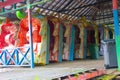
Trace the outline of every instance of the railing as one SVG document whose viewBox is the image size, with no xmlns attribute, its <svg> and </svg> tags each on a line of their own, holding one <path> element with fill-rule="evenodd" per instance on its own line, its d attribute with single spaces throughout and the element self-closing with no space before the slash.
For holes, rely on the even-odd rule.
<svg viewBox="0 0 120 80">
<path fill-rule="evenodd" d="M 35 1 L 34 3 L 30 3 L 30 0 L 25 0 L 24 1 L 26 1 L 26 4 L 24 6 L 18 7 L 14 3 L 20 2 L 24 0 L 18 0 L 16 1 L 18 2 L 11 1 L 13 0 L 5 1 L 7 0 L 2 0 L 2 2 L 0 2 L 0 6 L 2 9 L 2 11 L 0 11 L 0 15 L 5 15 L 5 14 L 13 12 L 19 10 L 26 8 L 28 9 L 28 22 L 30 34 L 30 47 L 23 52 L 21 49 L 21 48 L 7 49 L 0 49 L 0 66 L 24 66 L 28 65 L 26 66 L 31 66 L 31 68 L 34 68 L 34 55 L 33 50 L 32 35 L 31 37 L 32 33 L 32 29 L 30 13 L 31 13 L 30 8 L 33 6 L 43 4 L 47 2 L 51 1 L 53 0 L 45 0 Z M 5 7 L 9 5 L 13 6 L 11 4 L 15 5 L 14 6 L 14 8 L 10 10 L 5 10 Z M 25 49 L 24 46 L 22 49 Z"/>
<path fill-rule="evenodd" d="M 0 65 L 1 67 L 10 66 L 31 66 L 32 65 L 31 62 L 31 58 L 30 47 L 18 47 L 20 48 L 8 49 L 0 49 Z"/>
</svg>

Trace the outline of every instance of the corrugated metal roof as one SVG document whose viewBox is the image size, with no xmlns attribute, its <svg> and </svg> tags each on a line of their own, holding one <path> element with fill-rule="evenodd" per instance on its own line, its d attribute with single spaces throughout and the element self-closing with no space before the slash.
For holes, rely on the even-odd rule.
<svg viewBox="0 0 120 80">
<path fill-rule="evenodd" d="M 87 16 L 85 17 L 89 20 L 97 20 L 95 21 L 100 22 L 101 19 L 104 23 L 104 19 L 109 19 L 111 20 L 109 21 L 114 20 L 110 18 L 114 17 L 112 15 L 112 0 L 52 0 L 48 2 L 45 2 L 47 3 L 37 5 L 32 8 L 33 12 L 36 12 L 37 9 L 41 8 L 40 11 L 41 14 L 46 15 L 50 15 L 52 14 L 54 16 L 58 16 L 58 14 L 61 14 L 60 18 L 67 16 L 65 15 L 69 16 L 69 19 L 78 19 L 83 16 Z M 16 7 L 19 7 L 26 4 L 25 0 L 24 2 L 16 4 Z M 5 6 L 5 11 L 8 10 L 10 10 L 14 8 L 13 6 L 7 6 L 6 8 Z M 31 0 L 31 3 L 39 2 L 42 0 Z M 2 3 L 2 0 L 1 1 Z M 120 3 L 120 0 L 119 1 Z M 120 7 L 119 8 L 120 10 Z"/>
</svg>

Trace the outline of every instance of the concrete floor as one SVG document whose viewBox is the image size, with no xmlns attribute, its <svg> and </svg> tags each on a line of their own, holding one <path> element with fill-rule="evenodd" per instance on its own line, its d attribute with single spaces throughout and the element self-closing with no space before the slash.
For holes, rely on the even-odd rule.
<svg viewBox="0 0 120 80">
<path fill-rule="evenodd" d="M 49 65 L 43 66 L 39 66 L 34 68 L 34 69 L 19 67 L 21 68 L 0 68 L 0 80 L 51 80 L 53 78 L 64 75 L 68 74 L 73 73 L 76 71 L 83 71 L 87 69 L 95 68 L 100 69 L 104 69 L 104 60 L 102 59 L 98 59 L 100 60 L 77 60 L 69 62 L 70 61 L 65 61 L 61 63 L 50 63 Z M 110 71 L 112 70 L 108 71 L 108 72 L 112 72 Z"/>
</svg>

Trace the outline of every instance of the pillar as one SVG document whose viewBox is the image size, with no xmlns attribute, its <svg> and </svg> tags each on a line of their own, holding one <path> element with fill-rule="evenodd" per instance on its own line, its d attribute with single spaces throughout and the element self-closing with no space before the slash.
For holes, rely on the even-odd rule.
<svg viewBox="0 0 120 80">
<path fill-rule="evenodd" d="M 33 67 L 34 69 L 34 55 L 33 48 L 33 44 L 32 31 L 32 26 L 31 13 L 30 4 L 30 0 L 27 0 L 27 5 L 28 17 L 28 22 L 29 30 L 30 34 L 29 32 L 30 38 L 30 42 L 29 40 L 30 44 L 30 48 L 31 60 L 31 64 L 30 64 L 32 69 Z"/>
<path fill-rule="evenodd" d="M 118 70 L 120 70 L 120 33 L 119 26 L 119 22 L 118 9 L 118 0 L 112 0 L 113 6 L 113 14 L 114 20 L 115 34 L 116 46 L 117 58 L 118 66 Z"/>
</svg>

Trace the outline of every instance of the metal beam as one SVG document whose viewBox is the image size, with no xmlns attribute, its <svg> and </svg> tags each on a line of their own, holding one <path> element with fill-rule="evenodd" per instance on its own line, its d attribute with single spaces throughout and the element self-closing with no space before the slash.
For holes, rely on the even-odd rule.
<svg viewBox="0 0 120 80">
<path fill-rule="evenodd" d="M 60 12 L 64 9 L 70 4 L 71 4 L 73 0 L 70 0 L 62 9 L 57 12 Z"/>
<path fill-rule="evenodd" d="M 55 5 L 54 4 L 51 8 L 53 11 L 54 9 L 58 4 L 60 1 L 61 0 L 58 0 Z M 50 11 L 49 11 L 45 14 L 49 14 Z M 49 6 L 50 8 L 50 5 Z"/>
<path fill-rule="evenodd" d="M 35 6 L 45 10 L 52 11 L 58 13 L 65 14 L 66 15 L 78 17 L 78 16 L 73 15 L 65 13 L 66 12 L 59 12 L 55 10 L 50 9 L 42 7 L 43 6 Z"/>
<path fill-rule="evenodd" d="M 84 12 L 89 9 L 85 8 L 82 8 L 82 11 L 79 13 L 78 18 L 79 16 L 79 15 L 84 14 L 82 13 L 86 13 Z M 83 1 L 83 6 L 90 3 L 91 1 L 92 0 L 88 0 L 84 2 Z M 82 6 L 81 4 L 80 6 Z"/>
<path fill-rule="evenodd" d="M 57 7 L 54 9 L 58 10 L 60 8 L 63 3 L 64 5 L 64 1 L 60 0 L 61 1 Z"/>
<path fill-rule="evenodd" d="M 113 16 L 107 16 L 103 18 L 98 18 L 94 20 L 97 20 L 105 19 L 109 18 L 113 18 Z"/>
<path fill-rule="evenodd" d="M 113 20 L 112 22 L 108 22 L 104 24 L 107 24 L 105 25 L 114 24 Z"/>
<path fill-rule="evenodd" d="M 82 9 L 79 10 L 78 8 L 78 12 L 76 12 L 75 16 L 78 16 L 79 18 L 80 12 L 81 14 Z M 78 6 L 82 5 L 81 6 L 83 5 L 83 7 L 86 1 L 84 1 Z"/>
<path fill-rule="evenodd" d="M 73 10 L 66 12 L 71 15 L 75 15 L 73 14 L 77 11 L 75 9 L 74 11 Z M 71 7 L 72 8 L 77 6 L 79 4 L 75 2 Z"/>
<path fill-rule="evenodd" d="M 52 2 L 53 3 L 48 6 L 50 10 L 51 8 L 52 10 L 58 5 L 61 0 L 56 1 Z M 55 4 L 54 5 L 54 3 L 55 3 Z"/>
<path fill-rule="evenodd" d="M 0 15 L 2 15 L 12 12 L 22 9 L 27 8 L 27 5 L 20 7 L 15 9 L 3 12 L 0 13 Z M 33 6 L 39 5 L 37 4 L 42 4 L 53 0 L 44 0 L 46 1 L 43 0 L 39 2 L 37 2 L 30 4 L 31 8 Z"/>
<path fill-rule="evenodd" d="M 75 10 L 78 11 L 73 15 L 78 16 L 79 13 L 80 15 L 81 10 L 77 9 L 79 10 Z M 81 2 L 81 4 L 77 6 L 77 7 L 81 5 L 82 7 L 83 4 Z"/>
<path fill-rule="evenodd" d="M 98 17 L 100 18 L 96 18 L 96 20 L 109 18 L 113 18 L 113 14 L 111 13 L 112 14 L 102 15 L 96 15 L 99 16 L 104 16 L 104 18 Z M 120 17 L 120 14 L 119 15 Z"/>
<path fill-rule="evenodd" d="M 100 1 L 95 3 L 82 6 L 80 6 L 76 8 L 68 9 L 64 9 L 58 12 L 62 12 L 74 10 L 87 7 L 92 6 L 99 4 L 102 4 L 107 2 L 111 2 L 113 0 L 106 0 L 104 1 Z"/>
<path fill-rule="evenodd" d="M 42 7 L 47 6 L 45 8 L 47 9 L 53 2 L 54 1 L 56 0 L 51 1 L 49 4 L 47 4 L 44 3 L 44 5 L 37 5 Z M 42 10 L 41 13 L 42 13 L 46 10 Z"/>
<path fill-rule="evenodd" d="M 68 11 L 68 14 L 73 15 L 78 17 L 79 14 L 81 14 L 81 12 L 83 12 L 85 9 L 82 8 L 82 9 L 71 10 L 71 11 Z M 79 6 L 81 5 L 82 6 L 86 5 L 86 3 L 89 3 L 90 2 L 90 0 L 88 0 L 86 1 L 86 0 L 84 0 L 84 1 L 80 2 L 80 5 Z M 76 6 L 71 6 L 73 8 L 76 7 Z M 70 9 L 69 7 L 68 9 Z M 76 11 L 78 11 L 77 13 Z M 78 13 L 78 15 L 76 15 Z M 78 7 L 78 6 L 77 6 Z"/>
</svg>

